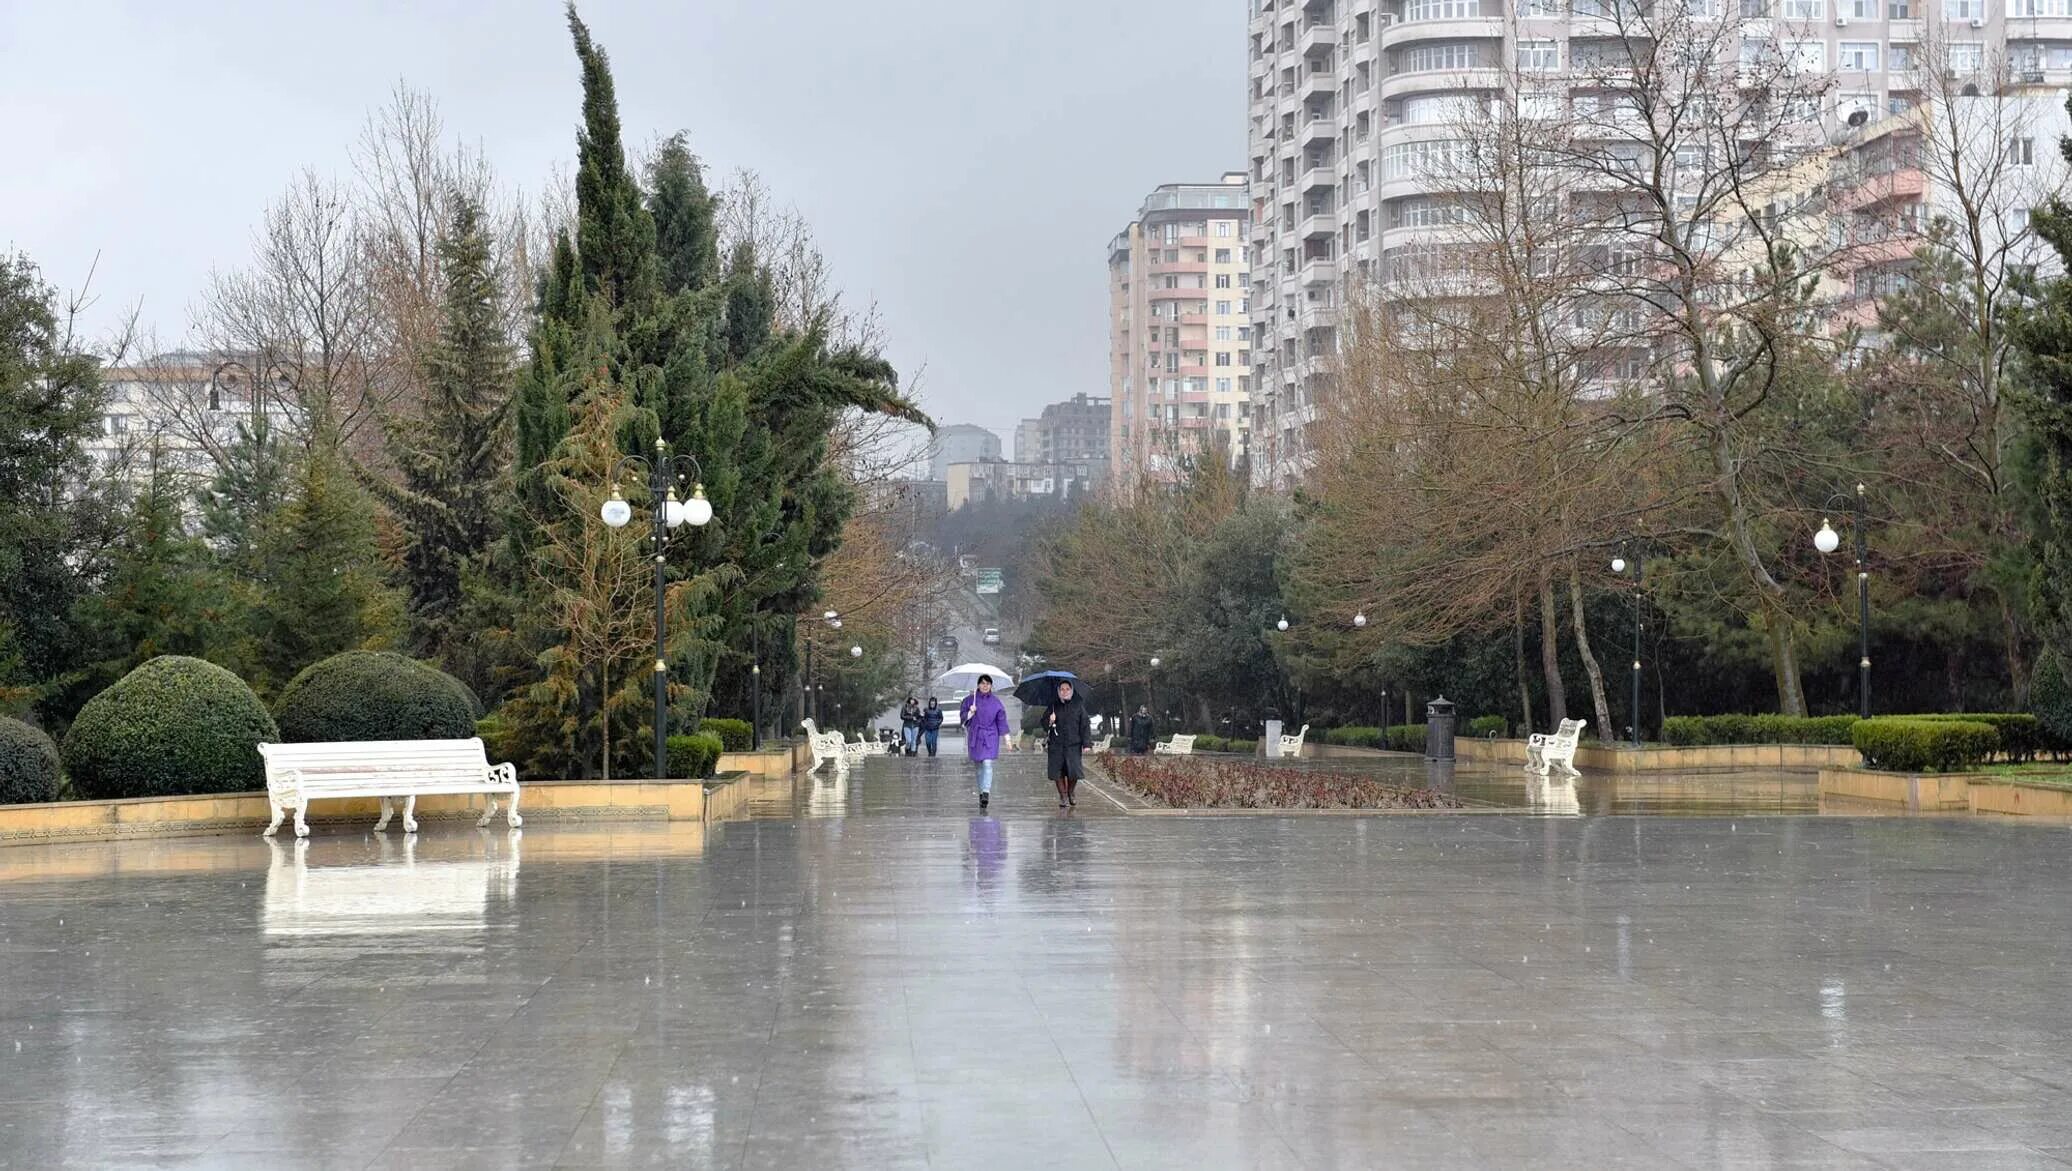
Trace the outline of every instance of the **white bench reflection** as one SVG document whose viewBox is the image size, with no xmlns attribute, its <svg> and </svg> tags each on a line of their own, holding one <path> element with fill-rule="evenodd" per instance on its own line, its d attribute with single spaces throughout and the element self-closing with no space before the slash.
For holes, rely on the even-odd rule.
<svg viewBox="0 0 2072 1171">
<path fill-rule="evenodd" d="M 482 930 L 492 894 L 508 903 L 516 899 L 522 830 L 499 835 L 484 832 L 464 840 L 438 839 L 421 846 L 417 838 L 378 838 L 378 861 L 334 864 L 309 863 L 310 839 L 295 839 L 290 845 L 269 838 L 272 852 L 261 919 L 263 933 L 269 937 L 393 935 L 397 933 Z"/>
<path fill-rule="evenodd" d="M 1557 816 L 1582 816 L 1574 776 L 1550 776 L 1528 772 L 1526 784 L 1526 804 L 1531 810 Z"/>
</svg>

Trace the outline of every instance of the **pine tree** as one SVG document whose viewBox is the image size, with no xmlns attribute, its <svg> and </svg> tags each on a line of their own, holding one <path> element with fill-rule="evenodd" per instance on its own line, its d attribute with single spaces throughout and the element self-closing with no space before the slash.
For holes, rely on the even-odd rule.
<svg viewBox="0 0 2072 1171">
<path fill-rule="evenodd" d="M 343 462 L 334 442 L 314 442 L 292 477 L 292 495 L 262 524 L 259 548 L 263 568 L 255 617 L 255 686 L 264 693 L 283 685 L 304 666 L 347 649 L 387 647 L 396 631 L 399 603 L 381 581 L 373 505 Z"/>
<path fill-rule="evenodd" d="M 0 710 L 37 702 L 48 719 L 69 716 L 70 700 L 58 693 L 53 682 L 79 663 L 86 644 L 71 611 L 93 586 L 107 537 L 107 510 L 93 487 L 84 442 L 99 429 L 103 395 L 94 358 L 69 346 L 60 324 L 54 295 L 28 257 L 0 257 L 0 651 Z"/>
<path fill-rule="evenodd" d="M 131 504 L 123 532 L 112 547 L 105 585 L 77 607 L 76 619 L 94 634 L 97 660 L 86 669 L 83 684 L 88 691 L 98 691 L 150 658 L 171 653 L 221 661 L 234 655 L 243 617 L 215 570 L 209 546 L 187 530 L 184 496 L 155 446 L 149 457 L 148 479 Z"/>
<path fill-rule="evenodd" d="M 421 656 L 446 658 L 461 635 L 455 625 L 463 599 L 463 570 L 487 553 L 496 520 L 493 510 L 508 453 L 508 413 L 514 355 L 502 329 L 490 239 L 480 207 L 464 196 L 456 200 L 451 222 L 438 245 L 446 281 L 440 331 L 425 359 L 425 394 L 416 415 L 389 429 L 391 455 L 401 474 L 401 484 L 382 488 L 407 533 L 403 567 L 413 652 Z"/>
<path fill-rule="evenodd" d="M 662 293 L 670 296 L 698 292 L 714 282 L 718 274 L 718 233 L 716 223 L 716 202 L 704 182 L 699 162 L 689 151 L 685 134 L 678 133 L 665 140 L 649 171 L 649 208 L 655 224 Z"/>
</svg>

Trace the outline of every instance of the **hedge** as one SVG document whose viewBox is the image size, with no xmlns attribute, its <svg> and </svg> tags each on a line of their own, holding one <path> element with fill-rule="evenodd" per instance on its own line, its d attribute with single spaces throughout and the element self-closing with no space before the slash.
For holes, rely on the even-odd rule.
<svg viewBox="0 0 2072 1171">
<path fill-rule="evenodd" d="M 277 698 L 274 709 L 282 740 L 293 743 L 388 740 L 464 739 L 476 736 L 480 702 L 461 681 L 427 664 L 391 652 L 349 651 L 319 661 L 298 673 Z"/>
<path fill-rule="evenodd" d="M 1508 718 L 1500 715 L 1486 715 L 1473 718 L 1466 723 L 1466 730 L 1468 735 L 1475 738 L 1495 738 L 1507 736 L 1509 732 L 1509 723 Z"/>
<path fill-rule="evenodd" d="M 1423 753 L 1427 747 L 1427 724 L 1407 724 L 1405 725 L 1392 725 L 1387 731 L 1387 746 L 1391 751 Z"/>
<path fill-rule="evenodd" d="M 264 769 L 256 745 L 279 740 L 279 728 L 265 707 L 241 679 L 217 665 L 182 655 L 152 658 L 85 703 L 63 740 L 62 759 L 76 791 L 83 798 L 101 799 L 259 790 L 264 785 Z"/>
<path fill-rule="evenodd" d="M 1950 718 L 1884 717 L 1858 721 L 1853 730 L 1853 742 L 1869 767 L 1895 771 L 1958 771 L 1977 766 L 1990 758 L 1999 746 L 1999 733 L 1988 723 Z"/>
<path fill-rule="evenodd" d="M 1934 721 L 1958 721 L 1984 724 L 1994 728 L 1998 736 L 1998 749 L 2007 761 L 2032 762 L 2046 746 L 2044 729 L 2038 716 L 2022 713 L 1936 713 L 1906 718 Z"/>
<path fill-rule="evenodd" d="M 699 733 L 716 736 L 721 740 L 726 752 L 746 752 L 751 750 L 753 739 L 753 729 L 748 721 L 728 718 L 707 718 L 700 723 Z"/>
<path fill-rule="evenodd" d="M 718 736 L 707 733 L 667 737 L 668 775 L 673 778 L 704 778 L 712 776 L 719 757 L 724 750 L 724 744 Z"/>
<path fill-rule="evenodd" d="M 1324 743 L 1332 745 L 1371 748 L 1382 748 L 1385 744 L 1385 734 L 1382 728 L 1363 726 L 1350 726 L 1325 730 L 1323 734 Z"/>
<path fill-rule="evenodd" d="M 1848 745 L 1852 743 L 1852 728 L 1859 721 L 1856 716 L 1795 717 L 1773 714 L 1752 715 L 1730 714 L 1711 716 L 1674 716 L 1663 719 L 1661 736 L 1666 743 L 1677 746 L 1770 744 Z"/>
<path fill-rule="evenodd" d="M 56 744 L 41 730 L 22 721 L 0 716 L 0 805 L 56 801 L 60 789 L 61 777 L 60 759 Z"/>
</svg>

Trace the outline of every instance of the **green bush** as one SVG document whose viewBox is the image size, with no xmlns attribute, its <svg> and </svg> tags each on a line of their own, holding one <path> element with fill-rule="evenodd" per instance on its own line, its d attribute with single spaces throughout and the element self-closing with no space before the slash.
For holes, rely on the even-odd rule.
<svg viewBox="0 0 2072 1171">
<path fill-rule="evenodd" d="M 1677 746 L 1752 744 L 1798 744 L 1847 745 L 1851 743 L 1851 730 L 1857 721 L 1856 716 L 1790 717 L 1776 714 L 1748 715 L 1731 714 L 1711 716 L 1677 716 L 1664 718 L 1661 735 L 1662 741 Z"/>
<path fill-rule="evenodd" d="M 1323 733 L 1324 742 L 1331 745 L 1371 748 L 1381 748 L 1385 746 L 1385 733 L 1380 727 L 1351 726 L 1328 729 Z"/>
<path fill-rule="evenodd" d="M 2044 746 L 2044 730 L 2037 716 L 2024 713 L 1933 713 L 1906 718 L 1945 722 L 1954 721 L 1979 723 L 1993 727 L 1998 735 L 1998 749 L 2005 759 L 2015 762 L 2033 761 Z"/>
<path fill-rule="evenodd" d="M 1260 746 L 1256 739 L 1248 739 L 1232 738 L 1226 742 L 1225 751 L 1250 755 L 1257 755 Z"/>
<path fill-rule="evenodd" d="M 152 658 L 85 703 L 63 740 L 62 759 L 75 789 L 82 797 L 94 799 L 247 791 L 264 787 L 264 769 L 256 745 L 280 740 L 276 721 L 244 682 L 224 668 L 183 655 Z"/>
<path fill-rule="evenodd" d="M 2072 747 L 2072 677 L 2068 677 L 2064 657 L 2054 649 L 2045 651 L 2037 664 L 2033 675 L 2030 699 L 2030 709 L 2039 719 L 2045 749 L 2056 754 L 2062 754 Z"/>
<path fill-rule="evenodd" d="M 1466 723 L 1467 734 L 1474 738 L 1499 738 L 1509 735 L 1509 723 L 1508 718 L 1500 715 L 1486 715 L 1473 718 Z"/>
<path fill-rule="evenodd" d="M 1427 725 L 1423 724 L 1392 725 L 1387 731 L 1387 746 L 1392 751 L 1424 753 L 1427 746 Z"/>
<path fill-rule="evenodd" d="M 22 721 L 0 716 L 0 805 L 54 801 L 58 796 L 61 778 L 60 761 L 56 745 L 43 731 Z"/>
<path fill-rule="evenodd" d="M 672 736 L 667 739 L 668 775 L 672 778 L 683 779 L 704 778 L 712 776 L 718 759 L 725 747 L 720 737 L 707 733 L 698 734 Z"/>
<path fill-rule="evenodd" d="M 1994 727 L 1986 723 L 1954 719 L 1927 719 L 1912 717 L 1883 717 L 1860 721 L 1853 728 L 1853 742 L 1869 767 L 1893 771 L 1958 771 L 1976 766 L 1991 757 L 1998 747 L 1999 736 Z"/>
<path fill-rule="evenodd" d="M 476 735 L 481 705 L 464 683 L 433 667 L 393 652 L 349 651 L 319 661 L 298 673 L 276 700 L 274 712 L 284 743 L 440 739 L 465 739 Z"/>
<path fill-rule="evenodd" d="M 1225 738 L 1214 734 L 1196 734 L 1193 746 L 1195 752 L 1224 752 Z"/>
<path fill-rule="evenodd" d="M 753 729 L 748 721 L 728 718 L 709 718 L 702 721 L 699 729 L 700 733 L 718 736 L 727 752 L 746 752 L 751 750 L 753 738 Z"/>
</svg>

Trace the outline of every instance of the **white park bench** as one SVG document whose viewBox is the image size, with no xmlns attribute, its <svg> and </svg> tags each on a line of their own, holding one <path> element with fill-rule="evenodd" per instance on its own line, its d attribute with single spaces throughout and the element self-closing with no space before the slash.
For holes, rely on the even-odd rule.
<svg viewBox="0 0 2072 1171">
<path fill-rule="evenodd" d="M 477 825 L 486 826 L 499 807 L 493 795 L 509 795 L 508 825 L 522 826 L 515 766 L 508 763 L 489 765 L 482 739 L 470 739 L 269 744 L 258 745 L 264 759 L 271 821 L 261 836 L 273 836 L 287 811 L 293 809 L 296 836 L 308 836 L 306 813 L 312 799 L 379 798 L 381 812 L 374 831 L 384 831 L 393 814 L 392 800 L 403 798 L 403 827 L 407 833 L 418 830 L 413 808 L 419 795 L 488 793 L 493 796 Z"/>
<path fill-rule="evenodd" d="M 843 742 L 843 757 L 845 765 L 859 763 L 867 757 L 873 755 L 882 755 L 886 753 L 886 746 L 866 738 L 859 732 L 856 742 Z"/>
<path fill-rule="evenodd" d="M 1549 734 L 1531 734 L 1528 739 L 1526 768 L 1544 775 L 1557 765 L 1568 773 L 1579 775 L 1572 762 L 1583 730 L 1588 722 L 1584 720 L 1561 720 L 1556 732 Z"/>
<path fill-rule="evenodd" d="M 1102 737 L 1094 743 L 1093 748 L 1094 753 L 1099 754 L 1109 752 L 1115 737 L 1111 734 Z"/>
<path fill-rule="evenodd" d="M 846 741 L 840 731 L 820 732 L 812 718 L 802 719 L 802 727 L 807 733 L 813 761 L 810 771 L 816 771 L 826 763 L 833 762 L 839 767 L 846 767 L 848 762 Z"/>
<path fill-rule="evenodd" d="M 1154 744 L 1153 751 L 1155 755 L 1187 755 L 1193 752 L 1196 734 L 1176 734 L 1168 740 Z"/>
<path fill-rule="evenodd" d="M 1310 725 L 1305 724 L 1296 735 L 1280 735 L 1279 740 L 1279 752 L 1282 757 L 1300 757 Z"/>
</svg>

